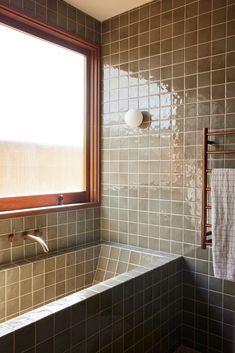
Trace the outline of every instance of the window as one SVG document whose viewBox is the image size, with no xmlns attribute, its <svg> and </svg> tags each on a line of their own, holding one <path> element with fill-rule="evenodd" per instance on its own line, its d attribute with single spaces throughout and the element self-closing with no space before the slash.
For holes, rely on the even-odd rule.
<svg viewBox="0 0 235 353">
<path fill-rule="evenodd" d="M 21 214 L 48 210 L 75 208 L 84 203 L 92 205 L 99 203 L 99 50 L 98 46 L 87 43 L 51 27 L 7 9 L 0 7 L 1 20 L 0 25 L 0 42 L 1 52 L 0 61 L 1 69 L 0 92 L 1 99 L 0 112 L 1 121 L 0 138 L 0 215 Z"/>
</svg>

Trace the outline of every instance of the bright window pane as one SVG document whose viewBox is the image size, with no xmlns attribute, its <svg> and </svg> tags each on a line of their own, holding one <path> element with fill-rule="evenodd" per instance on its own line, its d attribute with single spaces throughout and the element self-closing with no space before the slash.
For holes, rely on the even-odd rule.
<svg viewBox="0 0 235 353">
<path fill-rule="evenodd" d="M 75 192 L 85 190 L 85 98 L 85 85 L 86 59 L 84 55 L 0 24 L 0 46 L 1 50 L 0 61 L 1 72 L 0 77 L 0 95 L 1 99 L 0 108 L 0 166 L 1 170 L 0 187 L 0 197 Z"/>
</svg>

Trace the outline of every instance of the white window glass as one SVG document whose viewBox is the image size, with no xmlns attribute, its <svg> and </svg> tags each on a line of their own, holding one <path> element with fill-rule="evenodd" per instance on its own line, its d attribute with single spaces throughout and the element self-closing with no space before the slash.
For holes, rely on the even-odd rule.
<svg viewBox="0 0 235 353">
<path fill-rule="evenodd" d="M 0 197 L 76 192 L 85 190 L 85 143 L 86 89 L 85 85 L 86 79 L 86 56 L 74 51 L 0 24 L 0 125 Z"/>
</svg>

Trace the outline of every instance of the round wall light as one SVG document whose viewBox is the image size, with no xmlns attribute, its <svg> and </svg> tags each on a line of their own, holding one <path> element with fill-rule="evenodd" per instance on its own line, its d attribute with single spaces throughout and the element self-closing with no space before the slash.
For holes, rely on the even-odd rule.
<svg viewBox="0 0 235 353">
<path fill-rule="evenodd" d="M 140 126 L 143 121 L 143 115 L 139 110 L 131 109 L 125 114 L 125 121 L 127 125 L 133 128 Z"/>
</svg>

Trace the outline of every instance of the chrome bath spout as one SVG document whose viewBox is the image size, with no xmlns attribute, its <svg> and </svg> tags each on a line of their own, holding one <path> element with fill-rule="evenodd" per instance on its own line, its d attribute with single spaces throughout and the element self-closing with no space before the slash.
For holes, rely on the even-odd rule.
<svg viewBox="0 0 235 353">
<path fill-rule="evenodd" d="M 47 245 L 43 239 L 41 237 L 37 236 L 27 233 L 24 234 L 24 239 L 30 239 L 36 242 L 41 245 L 42 248 L 45 253 L 49 252 L 49 249 Z"/>
</svg>

